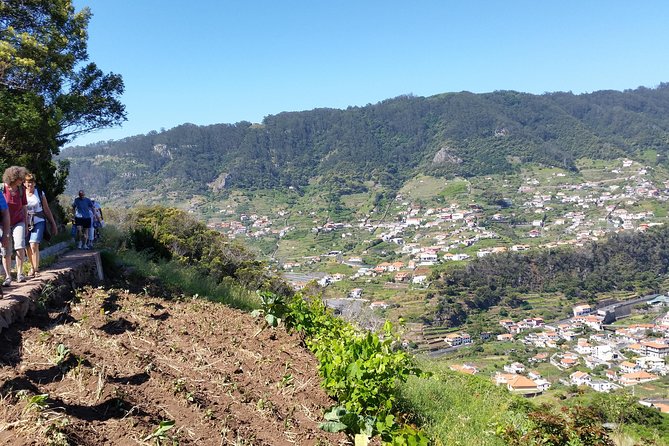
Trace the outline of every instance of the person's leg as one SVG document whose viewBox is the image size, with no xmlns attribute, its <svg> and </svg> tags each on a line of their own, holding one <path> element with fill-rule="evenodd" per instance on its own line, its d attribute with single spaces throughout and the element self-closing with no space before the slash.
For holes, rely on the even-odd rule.
<svg viewBox="0 0 669 446">
<path fill-rule="evenodd" d="M 83 227 L 82 223 L 83 219 L 77 218 L 75 218 L 76 231 L 75 242 L 77 243 L 77 247 L 78 249 L 82 249 Z"/>
<path fill-rule="evenodd" d="M 29 242 L 26 246 L 26 252 L 28 260 L 31 266 L 30 270 L 29 275 L 30 276 L 34 275 L 35 268 L 34 259 L 34 247 L 32 242 Z"/>
<path fill-rule="evenodd" d="M 23 268 L 24 258 L 26 254 L 25 248 L 15 250 L 16 255 L 15 258 L 17 274 L 17 282 L 25 282 L 25 277 L 23 273 Z"/>
<path fill-rule="evenodd" d="M 88 233 L 90 232 L 90 228 L 87 228 L 85 225 L 84 228 L 82 232 L 82 235 L 84 244 L 83 248 L 87 248 L 88 246 Z"/>
<path fill-rule="evenodd" d="M 10 272 L 8 271 L 6 267 L 6 262 L 5 258 L 8 252 L 11 252 L 11 247 L 6 251 L 3 245 L 1 243 L 0 246 L 0 263 L 2 267 L 2 272 L 4 272 L 4 277 L 3 280 L 5 280 L 4 278 L 9 277 Z M 0 235 L 2 235 L 3 231 L 1 227 L 0 228 Z"/>
<path fill-rule="evenodd" d="M 33 258 L 33 274 L 37 274 L 39 272 L 40 258 L 40 244 L 38 243 L 33 243 L 32 245 L 31 243 Z"/>
<path fill-rule="evenodd" d="M 39 245 L 43 238 L 46 225 L 46 221 L 41 221 L 36 223 L 33 229 L 30 233 L 30 237 L 26 248 L 31 265 L 31 269 L 29 275 L 34 276 L 39 271 L 40 255 Z"/>
<path fill-rule="evenodd" d="M 4 286 L 10 286 L 12 283 L 12 252 L 14 252 L 14 246 L 16 246 L 16 240 L 14 237 L 16 234 L 15 228 L 13 226 L 10 230 L 9 239 L 9 246 L 2 257 L 2 265 L 5 269 L 5 281 L 1 283 Z"/>
<path fill-rule="evenodd" d="M 26 243 L 25 222 L 21 222 L 14 226 L 13 231 L 14 250 L 16 257 L 15 261 L 16 263 L 17 281 L 21 282 L 26 280 L 23 273 L 23 266 L 24 260 L 26 253 Z"/>
<path fill-rule="evenodd" d="M 89 218 L 83 218 L 82 220 L 81 218 L 82 228 L 82 248 L 85 249 L 90 249 L 88 245 L 88 241 L 90 229 L 91 219 Z"/>
<path fill-rule="evenodd" d="M 9 286 L 11 283 L 11 247 L 5 251 L 2 257 L 2 261 L 3 267 L 5 271 L 5 278 L 3 282 L 3 286 Z"/>
</svg>

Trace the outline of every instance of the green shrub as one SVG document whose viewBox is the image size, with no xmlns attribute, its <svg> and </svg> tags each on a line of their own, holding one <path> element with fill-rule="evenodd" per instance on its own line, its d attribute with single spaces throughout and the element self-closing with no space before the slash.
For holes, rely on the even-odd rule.
<svg viewBox="0 0 669 446">
<path fill-rule="evenodd" d="M 131 248 L 143 253 L 152 261 L 161 261 L 173 260 L 180 264 L 192 267 L 202 276 L 207 276 L 218 284 L 224 283 L 224 278 L 232 277 L 243 287 L 253 290 L 266 290 L 282 295 L 292 295 L 292 290 L 286 283 L 270 273 L 264 264 L 256 259 L 254 254 L 217 231 L 212 230 L 186 213 L 178 209 L 155 206 L 135 208 L 127 217 L 128 233 L 128 243 Z"/>
<path fill-rule="evenodd" d="M 421 374 L 411 355 L 398 348 L 398 337 L 393 333 L 391 322 L 385 322 L 382 334 L 358 330 L 350 324 L 332 315 L 319 298 L 304 298 L 297 294 L 284 306 L 279 306 L 275 300 L 272 304 L 284 314 L 276 315 L 284 320 L 288 328 L 298 330 L 303 336 L 306 344 L 319 360 L 319 372 L 323 380 L 322 385 L 329 394 L 338 400 L 339 406 L 330 411 L 324 428 L 333 431 L 344 430 L 360 442 L 360 437 L 367 438 L 380 435 L 385 444 L 403 444 L 428 445 L 428 440 L 424 433 L 397 421 L 397 383 L 406 381 L 409 376 Z"/>
</svg>

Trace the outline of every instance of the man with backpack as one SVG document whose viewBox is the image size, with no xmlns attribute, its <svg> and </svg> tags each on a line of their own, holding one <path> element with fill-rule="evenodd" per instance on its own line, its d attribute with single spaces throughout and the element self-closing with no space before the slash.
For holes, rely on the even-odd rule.
<svg viewBox="0 0 669 446">
<path fill-rule="evenodd" d="M 79 190 L 78 196 L 74 201 L 72 205 L 75 218 L 76 234 L 75 239 L 78 249 L 91 249 L 88 244 L 89 229 L 91 228 L 92 222 L 92 218 L 94 214 L 94 207 L 92 201 L 86 197 L 83 190 Z"/>
</svg>

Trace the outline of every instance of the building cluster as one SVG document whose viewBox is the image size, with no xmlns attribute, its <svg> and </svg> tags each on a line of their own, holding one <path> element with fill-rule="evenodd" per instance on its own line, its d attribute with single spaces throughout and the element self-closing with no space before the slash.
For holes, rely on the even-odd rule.
<svg viewBox="0 0 669 446">
<path fill-rule="evenodd" d="M 492 378 L 496 384 L 506 386 L 510 391 L 528 395 L 537 395 L 554 385 L 530 367 L 547 362 L 569 376 L 559 380 L 564 385 L 587 386 L 598 392 L 610 392 L 614 390 L 654 381 L 669 373 L 665 358 L 669 357 L 669 311 L 653 323 L 624 325 L 606 325 L 603 320 L 607 318 L 590 305 L 582 304 L 572 308 L 573 317 L 555 324 L 545 324 L 542 318 L 528 318 L 515 322 L 510 319 L 502 319 L 498 323 L 508 332 L 497 336 L 498 341 L 517 341 L 539 348 L 540 352 L 527 360 L 527 365 L 517 362 L 505 365 L 502 372 L 496 372 Z M 649 296 L 648 305 L 666 306 L 669 301 L 669 296 Z M 467 364 L 451 367 L 456 370 L 474 374 L 479 371 L 475 365 Z"/>
</svg>

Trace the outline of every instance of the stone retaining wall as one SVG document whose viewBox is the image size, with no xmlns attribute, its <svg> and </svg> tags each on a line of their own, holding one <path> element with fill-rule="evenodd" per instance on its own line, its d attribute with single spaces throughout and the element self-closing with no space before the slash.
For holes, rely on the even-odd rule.
<svg viewBox="0 0 669 446">
<path fill-rule="evenodd" d="M 97 283 L 104 279 L 99 251 L 71 251 L 61 256 L 54 264 L 40 272 L 37 276 L 24 283 L 12 282 L 12 287 L 2 287 L 4 297 L 0 298 L 0 332 L 14 323 L 23 320 L 29 313 L 35 309 L 38 301 L 46 295 L 57 296 L 63 298 L 71 294 L 76 289 L 86 284 Z"/>
</svg>

